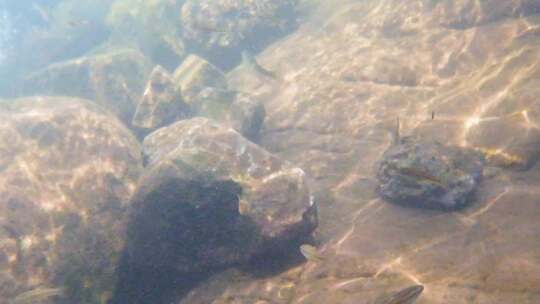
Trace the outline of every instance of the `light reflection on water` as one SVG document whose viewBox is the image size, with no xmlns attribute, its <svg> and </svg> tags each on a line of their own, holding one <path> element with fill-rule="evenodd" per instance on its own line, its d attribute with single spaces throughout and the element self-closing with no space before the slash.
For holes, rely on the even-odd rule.
<svg viewBox="0 0 540 304">
<path fill-rule="evenodd" d="M 524 41 L 540 33 L 532 30 L 535 18 L 503 20 L 461 30 L 438 25 L 443 18 L 462 20 L 450 10 L 469 0 L 443 2 L 435 12 L 407 8 L 398 1 L 330 0 L 327 11 L 273 45 L 259 57 L 261 65 L 280 72 L 280 80 L 269 80 L 239 66 L 226 75 L 230 87 L 262 98 L 267 112 L 262 146 L 300 167 L 319 184 L 315 202 L 320 204 L 320 227 L 315 237 L 319 252 L 326 255 L 326 262 L 306 262 L 282 273 L 234 281 L 223 275 L 215 285 L 205 282 L 199 290 L 205 297 L 221 297 L 223 303 L 284 303 L 355 303 L 413 284 L 426 286 L 419 303 L 464 303 L 472 293 L 474 303 L 491 303 L 485 300 L 503 296 L 499 289 L 504 289 L 509 300 L 521 296 L 540 296 L 533 286 L 540 269 L 535 223 L 539 215 L 533 207 L 539 193 L 537 173 L 527 167 L 536 163 L 540 127 L 534 83 L 537 41 Z M 179 7 L 171 20 L 163 21 L 169 3 L 184 3 L 180 0 L 145 0 L 18 0 L 30 4 L 21 9 L 15 0 L 0 1 L 0 99 L 6 90 L 27 97 L 25 75 L 39 75 L 27 81 L 31 88 L 42 77 L 44 88 L 74 84 L 62 93 L 90 98 L 115 110 L 138 103 L 139 93 L 148 84 L 129 70 L 111 54 L 132 54 L 122 48 L 140 48 L 141 57 L 149 57 L 149 65 L 167 63 L 172 72 L 194 48 L 182 36 Z M 142 143 L 113 136 L 92 123 L 107 121 L 89 114 L 80 119 L 81 126 L 60 127 L 83 147 L 65 151 L 65 158 L 48 156 L 48 142 L 65 137 L 52 131 L 56 125 L 52 116 L 67 110 L 53 106 L 0 114 L 0 154 L 18 153 L 0 160 L 0 174 L 10 170 L 14 181 L 29 180 L 23 194 L 36 199 L 36 214 L 65 212 L 56 224 L 44 221 L 42 230 L 30 225 L 22 237 L 13 237 L 0 226 L 0 233 L 9 236 L 0 242 L 0 267 L 6 250 L 6 265 L 24 266 L 27 260 L 17 263 L 17 250 L 30 257 L 44 244 L 55 250 L 81 227 L 97 223 L 109 230 L 115 212 L 108 218 L 75 204 L 90 195 L 89 204 L 106 205 L 110 197 L 122 197 L 121 204 L 129 205 L 128 195 L 135 192 L 138 172 L 123 181 L 121 174 L 130 171 L 141 151 L 131 147 Z M 488 165 L 470 207 L 459 212 L 444 213 L 402 208 L 385 202 L 375 194 L 377 180 L 371 169 L 390 143 L 391 134 L 386 128 L 399 116 L 403 135 L 420 136 L 471 149 L 485 155 Z M 249 174 L 256 165 L 244 143 L 230 150 L 252 165 L 247 169 Z M 81 253 L 101 262 L 102 256 L 95 254 L 93 239 L 87 251 L 81 236 Z M 494 31 L 504 46 L 495 51 L 486 43 Z M 479 4 L 475 17 L 482 18 L 499 12 Z M 202 36 L 225 37 L 224 31 L 201 28 Z M 21 129 L 33 137 L 22 143 L 12 141 Z M 10 185 L 0 179 L 0 205 L 8 205 L 2 191 Z M 40 273 L 31 269 L 30 282 L 45 282 Z M 239 212 L 242 216 L 249 205 L 240 199 Z M 111 242 L 119 252 L 123 240 L 114 238 Z M 110 130 L 125 128 L 114 120 Z M 246 0 L 248 2 L 270 3 L 275 0 Z M 31 150 L 34 142 L 45 152 Z M 67 167 L 72 158 L 82 162 Z M 2 299 L 2 272 L 0 268 L 0 295 Z M 84 289 L 93 284 L 81 279 Z M 139 289 L 139 281 L 126 288 Z M 31 97 L 42 103 L 48 97 Z M 0 224 L 8 216 L 0 212 Z M 58 12 L 48 18 L 44 11 Z M 108 230 L 96 236 L 114 234 Z M 529 36 L 521 37 L 525 27 Z M 149 81 L 146 92 L 154 86 Z"/>
</svg>

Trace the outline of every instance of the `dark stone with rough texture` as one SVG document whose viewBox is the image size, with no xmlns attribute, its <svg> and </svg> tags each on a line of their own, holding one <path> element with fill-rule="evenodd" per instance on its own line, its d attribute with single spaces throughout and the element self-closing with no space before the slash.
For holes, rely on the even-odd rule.
<svg viewBox="0 0 540 304">
<path fill-rule="evenodd" d="M 168 267 L 184 272 L 194 272 L 246 262 L 252 257 L 309 234 L 317 225 L 316 210 L 311 197 L 304 172 L 279 159 L 244 138 L 234 130 L 204 118 L 195 118 L 178 122 L 168 127 L 159 129 L 145 138 L 144 147 L 149 163 L 132 200 L 133 210 L 128 235 L 126 254 L 129 264 L 145 267 Z"/>
<path fill-rule="evenodd" d="M 411 137 L 401 138 L 400 143 L 390 147 L 384 154 L 378 168 L 377 177 L 379 183 L 378 192 L 386 200 L 399 204 L 431 209 L 453 210 L 465 206 L 480 180 L 484 164 L 483 158 L 479 153 L 462 148 L 446 146 L 434 141 L 426 141 Z"/>
</svg>

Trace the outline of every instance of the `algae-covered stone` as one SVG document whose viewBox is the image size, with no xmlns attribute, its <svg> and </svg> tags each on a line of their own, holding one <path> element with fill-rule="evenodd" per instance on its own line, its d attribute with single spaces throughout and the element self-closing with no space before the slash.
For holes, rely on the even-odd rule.
<svg viewBox="0 0 540 304">
<path fill-rule="evenodd" d="M 194 108 L 194 112 L 199 116 L 208 118 L 220 121 L 224 121 L 227 117 L 229 113 L 231 105 L 235 100 L 237 93 L 234 91 L 212 87 L 205 87 L 193 98 L 191 104 Z"/>
<path fill-rule="evenodd" d="M 42 70 L 33 73 L 26 78 L 24 92 L 28 94 L 64 95 L 87 98 L 96 102 L 109 110 L 124 122 L 129 125 L 136 106 L 137 97 L 141 95 L 147 77 L 150 72 L 151 66 L 148 60 L 139 52 L 127 49 L 90 56 L 53 64 Z"/>
<path fill-rule="evenodd" d="M 161 66 L 156 66 L 151 73 L 145 90 L 138 105 L 132 121 L 133 126 L 147 130 L 153 130 L 166 125 L 183 118 L 189 115 L 189 108 L 183 101 L 179 87 L 174 85 L 171 75 Z"/>
<path fill-rule="evenodd" d="M 184 39 L 196 48 L 199 53 L 203 54 L 213 63 L 225 69 L 233 68 L 240 60 L 242 49 L 261 50 L 273 41 L 294 29 L 296 25 L 296 1 L 288 0 L 263 0 L 255 1 L 235 0 L 231 1 L 213 0 L 189 0 L 184 3 L 181 12 L 181 16 Z"/>
<path fill-rule="evenodd" d="M 312 202 L 304 171 L 277 158 L 244 138 L 237 132 L 205 118 L 195 118 L 178 122 L 166 128 L 162 128 L 147 136 L 144 142 L 144 151 L 150 161 L 132 201 L 133 209 L 126 250 L 130 264 L 149 267 L 171 267 L 184 272 L 191 272 L 245 262 L 256 254 L 264 253 L 270 246 L 275 248 L 312 231 L 316 225 L 315 207 Z"/>
<path fill-rule="evenodd" d="M 117 118 L 87 100 L 59 97 L 31 97 L 2 102 L 0 107 L 0 298 L 2 303 L 10 303 L 17 296 L 39 287 L 62 288 L 64 292 L 58 303 L 105 303 L 112 294 L 116 280 L 115 267 L 124 244 L 124 233 L 127 221 L 126 208 L 141 169 L 140 148 L 136 140 Z"/>
<path fill-rule="evenodd" d="M 204 88 L 209 87 L 220 89 L 227 89 L 227 82 L 224 74 L 221 70 L 202 58 L 195 55 L 189 55 L 184 61 L 175 71 L 173 76 L 175 83 L 181 87 L 182 93 L 185 100 L 190 106 L 195 102 L 195 98 Z"/>
<path fill-rule="evenodd" d="M 465 206 L 480 180 L 484 164 L 482 155 L 472 150 L 455 147 L 447 146 L 434 141 L 427 141 L 412 137 L 401 138 L 399 143 L 391 146 L 384 154 L 378 168 L 377 177 L 379 184 L 379 194 L 385 199 L 400 204 L 431 209 L 453 210 Z"/>
</svg>

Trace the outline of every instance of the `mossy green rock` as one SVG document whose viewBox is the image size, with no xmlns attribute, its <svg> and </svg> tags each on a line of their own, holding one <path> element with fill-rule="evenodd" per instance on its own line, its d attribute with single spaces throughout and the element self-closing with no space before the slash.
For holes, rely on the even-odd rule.
<svg viewBox="0 0 540 304">
<path fill-rule="evenodd" d="M 108 112 L 86 100 L 61 97 L 32 97 L 1 102 L 0 108 L 0 298 L 2 303 L 10 303 L 16 296 L 39 287 L 64 288 L 64 295 L 49 303 L 105 304 L 113 293 L 116 280 L 115 268 L 124 244 L 124 234 L 127 221 L 126 208 L 142 167 L 140 147 L 136 140 L 117 118 Z"/>
<path fill-rule="evenodd" d="M 201 57 L 194 55 L 189 55 L 184 61 L 175 71 L 173 77 L 176 84 L 181 88 L 184 99 L 188 104 L 194 108 L 197 108 L 197 100 L 196 96 L 204 89 L 207 87 L 211 87 L 219 89 L 227 89 L 227 82 L 224 73 L 218 68 Z"/>
</svg>

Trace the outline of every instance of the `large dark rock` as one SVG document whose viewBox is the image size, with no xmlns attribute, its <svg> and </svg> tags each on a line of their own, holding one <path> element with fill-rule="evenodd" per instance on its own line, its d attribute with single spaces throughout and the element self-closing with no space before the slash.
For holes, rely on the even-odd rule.
<svg viewBox="0 0 540 304">
<path fill-rule="evenodd" d="M 379 184 L 378 191 L 383 198 L 399 204 L 431 209 L 453 210 L 465 206 L 480 180 L 484 164 L 482 155 L 472 150 L 446 146 L 434 141 L 427 141 L 412 137 L 401 138 L 399 143 L 391 146 L 384 154 L 378 168 L 377 177 Z"/>
<path fill-rule="evenodd" d="M 32 97 L 0 102 L 0 299 L 0 303 L 10 303 L 16 296 L 39 287 L 64 288 L 64 296 L 57 302 L 48 299 L 42 303 L 105 303 L 112 294 L 117 277 L 115 271 L 124 243 L 125 230 L 127 223 L 127 206 L 142 167 L 140 145 L 118 119 L 108 112 L 86 100 L 58 97 Z"/>
<path fill-rule="evenodd" d="M 184 102 L 179 87 L 173 84 L 172 77 L 162 66 L 156 66 L 151 73 L 145 90 L 140 100 L 132 121 L 132 126 L 148 131 L 152 131 L 160 127 L 165 126 L 188 116 L 190 112 L 189 107 Z"/>
<path fill-rule="evenodd" d="M 268 0 L 254 1 L 236 0 L 232 1 L 200 0 L 188 0 L 183 5 L 181 14 L 184 39 L 190 44 L 194 45 L 198 52 L 205 55 L 210 61 L 224 69 L 233 68 L 240 60 L 242 50 L 248 48 L 254 50 L 261 50 L 271 42 L 291 31 L 296 25 L 295 1 L 287 0 Z"/>
<path fill-rule="evenodd" d="M 310 233 L 316 227 L 317 219 L 304 172 L 277 158 L 244 138 L 237 132 L 205 118 L 184 120 L 150 134 L 144 141 L 144 150 L 149 162 L 132 202 L 133 206 L 126 253 L 129 264 L 144 267 L 169 267 L 185 272 L 193 272 L 245 262 L 255 255 L 264 253 Z"/>
<path fill-rule="evenodd" d="M 109 110 L 129 126 L 138 100 L 141 95 L 147 78 L 151 70 L 151 64 L 145 56 L 137 51 L 125 49 L 126 50 L 113 51 L 101 54 L 83 57 L 73 60 L 53 64 L 44 69 L 30 75 L 25 79 L 24 93 L 29 94 L 63 95 L 87 98 L 96 102 Z"/>
</svg>

